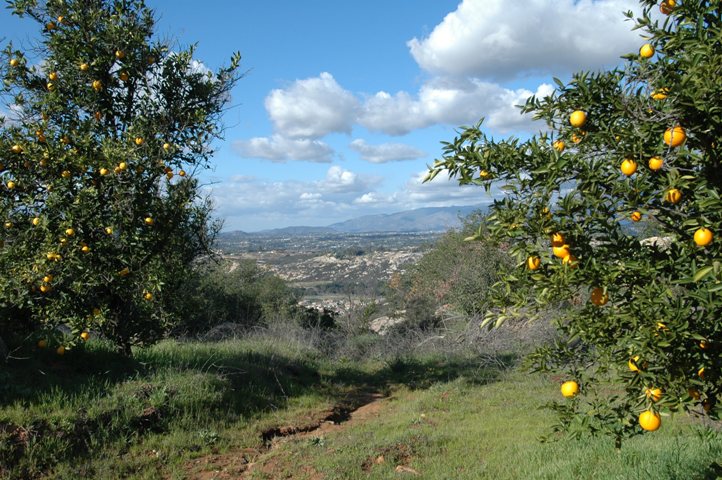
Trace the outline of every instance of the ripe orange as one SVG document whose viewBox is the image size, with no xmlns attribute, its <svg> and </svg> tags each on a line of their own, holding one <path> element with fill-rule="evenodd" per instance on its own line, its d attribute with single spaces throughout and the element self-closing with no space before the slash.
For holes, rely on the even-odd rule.
<svg viewBox="0 0 722 480">
<path fill-rule="evenodd" d="M 553 144 L 553 148 L 557 151 L 561 153 L 562 152 L 565 150 L 565 145 L 564 141 L 560 140 L 556 140 Z"/>
<path fill-rule="evenodd" d="M 65 230 L 65 235 L 69 237 L 70 237 L 74 236 L 75 232 L 73 228 L 69 228 Z"/>
<path fill-rule="evenodd" d="M 55 84 L 52 82 L 48 82 L 46 85 L 48 91 L 52 91 L 51 92 L 55 90 Z"/>
<path fill-rule="evenodd" d="M 654 402 L 656 402 L 660 400 L 662 396 L 663 391 L 659 388 L 648 388 L 645 390 L 645 394 L 647 398 Z"/>
<path fill-rule="evenodd" d="M 709 342 L 705 340 L 701 340 L 699 343 L 700 348 L 704 350 L 710 348 L 710 342 Z"/>
<path fill-rule="evenodd" d="M 700 227 L 694 234 L 694 241 L 698 246 L 703 247 L 708 245 L 712 242 L 713 238 L 713 233 L 709 229 L 705 227 Z"/>
<path fill-rule="evenodd" d="M 669 89 L 667 88 L 661 88 L 663 89 L 653 91 L 651 95 L 651 98 L 655 100 L 663 100 L 667 98 L 668 97 Z"/>
<path fill-rule="evenodd" d="M 98 92 L 102 90 L 103 86 L 102 82 L 99 80 L 94 80 L 92 83 L 92 88 L 96 91 Z"/>
<path fill-rule="evenodd" d="M 52 274 L 49 274 L 43 277 L 43 282 L 48 283 L 52 282 L 54 278 Z"/>
<path fill-rule="evenodd" d="M 635 372 L 639 372 L 640 368 L 637 362 L 639 361 L 640 357 L 639 355 L 635 355 L 635 356 L 631 358 L 628 362 L 628 366 L 629 370 Z"/>
<path fill-rule="evenodd" d="M 120 71 L 119 77 L 121 81 L 125 82 L 129 80 L 129 76 L 128 72 L 124 71 L 122 71 L 121 73 Z"/>
<path fill-rule="evenodd" d="M 564 244 L 564 245 L 552 247 L 553 253 L 556 257 L 563 259 L 571 254 L 568 244 Z"/>
<path fill-rule="evenodd" d="M 663 137 L 664 139 L 664 143 L 672 147 L 677 147 L 683 143 L 686 139 L 686 133 L 683 127 L 679 126 L 675 126 L 666 130 Z"/>
<path fill-rule="evenodd" d="M 125 58 L 125 52 L 121 50 L 116 50 L 115 55 L 117 59 L 121 60 Z"/>
<path fill-rule="evenodd" d="M 129 275 L 130 271 L 128 267 L 125 267 L 117 273 L 119 274 L 117 275 L 121 276 L 125 276 Z"/>
<path fill-rule="evenodd" d="M 698 375 L 701 379 L 705 379 L 706 374 L 705 367 L 703 367 L 699 369 L 697 373 L 698 373 Z"/>
<path fill-rule="evenodd" d="M 12 58 L 9 62 L 10 66 L 13 67 L 17 67 L 19 64 L 19 60 L 15 58 Z"/>
<path fill-rule="evenodd" d="M 86 341 L 88 340 L 90 336 L 88 332 L 83 332 L 80 334 L 80 338 L 84 341 Z"/>
<path fill-rule="evenodd" d="M 56 24 L 53 22 L 51 21 L 46 24 L 46 29 L 50 31 L 54 30 L 56 28 Z"/>
<path fill-rule="evenodd" d="M 479 178 L 481 179 L 485 179 L 489 177 L 490 175 L 490 173 L 486 170 L 481 170 L 479 173 Z M 166 169 L 166 173 L 170 173 L 167 171 Z"/>
<path fill-rule="evenodd" d="M 666 201 L 673 204 L 677 204 L 681 199 L 682 195 L 681 191 L 675 188 L 673 188 L 665 192 L 664 199 Z"/>
<path fill-rule="evenodd" d="M 639 222 L 641 220 L 642 216 L 641 212 L 637 211 L 631 212 L 630 219 L 635 222 Z"/>
<path fill-rule="evenodd" d="M 69 170 L 65 170 L 63 171 L 62 171 L 61 175 L 63 178 L 67 178 L 71 177 L 72 174 L 71 173 Z"/>
<path fill-rule="evenodd" d="M 178 173 L 179 176 L 183 177 L 187 174 L 186 173 L 185 171 L 181 169 Z"/>
<path fill-rule="evenodd" d="M 172 179 L 174 175 L 172 171 L 170 171 L 166 173 L 166 176 L 168 180 L 171 180 Z"/>
<path fill-rule="evenodd" d="M 58 79 L 58 75 L 57 72 L 51 72 L 48 77 L 50 81 L 55 81 Z"/>
<path fill-rule="evenodd" d="M 121 171 L 125 171 L 127 168 L 127 163 L 125 162 L 120 162 L 118 166 L 118 169 Z"/>
<path fill-rule="evenodd" d="M 23 151 L 23 147 L 17 144 L 16 144 L 11 147 L 11 151 L 16 154 L 21 154 Z"/>
<path fill-rule="evenodd" d="M 655 157 L 651 157 L 648 162 L 648 165 L 651 171 L 657 171 L 661 169 L 663 165 L 663 161 L 662 157 L 656 156 Z"/>
<path fill-rule="evenodd" d="M 5 228 L 8 229 L 12 228 L 13 227 L 13 223 L 11 222 L 5 222 L 4 225 Z"/>
<path fill-rule="evenodd" d="M 64 346 L 60 345 L 56 350 L 57 355 L 61 356 L 64 355 L 66 350 Z"/>
<path fill-rule="evenodd" d="M 562 395 L 566 398 L 572 398 L 579 393 L 579 384 L 575 381 L 566 381 L 561 386 L 561 391 Z"/>
<path fill-rule="evenodd" d="M 99 171 L 100 175 L 104 176 L 108 174 L 109 172 L 110 171 L 106 168 L 101 168 Z"/>
<path fill-rule="evenodd" d="M 154 224 L 154 221 L 152 217 L 146 217 L 144 220 L 145 224 L 149 225 L 149 226 Z"/>
<path fill-rule="evenodd" d="M 86 71 L 89 69 L 89 64 L 87 63 L 81 63 L 79 67 L 81 71 L 85 72 Z"/>
<path fill-rule="evenodd" d="M 578 259 L 574 255 L 570 253 L 570 254 L 562 258 L 562 264 L 571 268 L 577 268 L 578 266 Z"/>
<path fill-rule="evenodd" d="M 40 285 L 39 290 L 40 288 L 41 293 L 48 293 L 53 288 L 48 285 Z"/>
<path fill-rule="evenodd" d="M 13 190 L 16 186 L 16 183 L 13 181 L 8 181 L 6 185 L 9 190 Z"/>
<path fill-rule="evenodd" d="M 166 151 L 168 151 L 171 147 L 172 146 L 168 143 L 164 143 L 163 145 L 163 149 Z"/>
<path fill-rule="evenodd" d="M 660 12 L 666 15 L 669 15 L 673 10 L 676 5 L 676 1 L 674 0 L 664 0 L 660 5 Z"/>
<path fill-rule="evenodd" d="M 148 301 L 152 300 L 153 298 L 153 297 L 152 293 L 148 292 L 147 291 L 144 295 L 144 299 Z"/>
<path fill-rule="evenodd" d="M 605 293 L 603 289 L 599 287 L 595 287 L 592 291 L 590 296 L 590 300 L 594 305 L 601 306 L 605 305 L 608 301 L 609 297 L 607 293 Z"/>
<path fill-rule="evenodd" d="M 636 172 L 637 168 L 637 162 L 631 159 L 626 159 L 622 162 L 621 166 L 621 170 L 624 175 L 629 176 L 633 175 Z"/>
<path fill-rule="evenodd" d="M 37 344 L 38 348 L 42 349 L 46 348 L 48 344 L 47 340 L 43 339 L 42 339 L 37 342 Z"/>
<path fill-rule="evenodd" d="M 107 235 L 111 235 L 113 232 L 113 231 L 112 227 L 105 227 L 105 229 L 104 230 Z"/>
<path fill-rule="evenodd" d="M 81 251 L 84 253 L 89 253 L 91 250 L 89 246 L 88 245 L 84 245 L 81 247 Z"/>
<path fill-rule="evenodd" d="M 558 232 L 553 234 L 551 238 L 551 242 L 553 247 L 558 247 L 564 245 L 565 242 L 565 238 L 563 234 Z"/>
<path fill-rule="evenodd" d="M 570 115 L 569 120 L 570 124 L 574 127 L 579 128 L 583 127 L 586 123 L 587 119 L 587 115 L 584 111 L 576 110 Z"/>
<path fill-rule="evenodd" d="M 647 431 L 655 431 L 660 428 L 661 424 L 661 419 L 659 414 L 649 410 L 647 410 L 642 412 L 639 416 L 639 423 L 642 428 Z"/>
<path fill-rule="evenodd" d="M 533 271 L 539 269 L 541 265 L 541 259 L 537 256 L 529 256 L 527 260 L 527 265 L 528 269 Z"/>
<path fill-rule="evenodd" d="M 643 45 L 640 49 L 639 53 L 641 57 L 646 59 L 650 58 L 654 55 L 655 51 L 653 46 L 648 43 Z"/>
<path fill-rule="evenodd" d="M 135 144 L 139 146 L 143 144 L 144 140 L 142 137 L 136 137 L 134 141 L 135 141 Z"/>
<path fill-rule="evenodd" d="M 586 132 L 584 131 L 580 131 L 577 133 L 573 133 L 572 138 L 572 142 L 576 144 L 580 143 L 584 138 L 586 136 Z"/>
</svg>

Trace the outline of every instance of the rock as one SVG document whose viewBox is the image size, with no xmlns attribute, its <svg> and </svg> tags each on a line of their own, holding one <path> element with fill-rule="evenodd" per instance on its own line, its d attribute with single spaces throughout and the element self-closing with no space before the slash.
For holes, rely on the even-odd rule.
<svg viewBox="0 0 722 480">
<path fill-rule="evenodd" d="M 401 465 L 398 465 L 395 469 L 396 474 L 397 473 L 406 473 L 414 475 L 419 475 L 419 472 L 414 469 L 413 468 Z"/>
<path fill-rule="evenodd" d="M 640 244 L 643 246 L 650 246 L 655 247 L 663 251 L 669 249 L 673 240 L 673 237 L 662 237 L 654 236 L 656 237 L 651 237 L 640 240 Z"/>
<path fill-rule="evenodd" d="M 369 329 L 374 332 L 382 336 L 386 334 L 390 328 L 394 326 L 405 322 L 407 318 L 403 317 L 397 317 L 381 316 L 371 321 L 369 325 Z"/>
</svg>

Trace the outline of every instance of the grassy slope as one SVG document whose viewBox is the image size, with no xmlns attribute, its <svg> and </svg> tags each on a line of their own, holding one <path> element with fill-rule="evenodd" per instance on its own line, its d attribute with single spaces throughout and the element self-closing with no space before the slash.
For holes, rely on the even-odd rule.
<svg viewBox="0 0 722 480">
<path fill-rule="evenodd" d="M 665 421 L 661 431 L 628 441 L 618 453 L 607 438 L 576 440 L 565 438 L 542 445 L 536 437 L 548 433 L 554 418 L 536 406 L 558 397 L 558 386 L 548 378 L 511 371 L 480 370 L 475 362 L 466 360 L 417 359 L 391 364 L 332 363 L 293 342 L 232 342 L 213 344 L 167 342 L 139 352 L 134 360 L 121 360 L 96 341 L 84 352 L 73 352 L 62 359 L 27 351 L 35 360 L 18 362 L 0 370 L 0 477 L 11 475 L 1 469 L 12 461 L 12 478 L 186 478 L 191 460 L 262 447 L 261 432 L 273 426 L 304 424 L 320 412 L 360 391 L 394 392 L 384 404 L 382 415 L 321 438 L 291 441 L 261 457 L 298 476 L 299 464 L 311 466 L 329 479 L 398 478 L 393 468 L 402 464 L 422 472 L 422 478 L 552 478 L 699 478 L 715 478 L 710 467 L 722 457 L 722 437 L 690 424 L 685 417 Z M 384 454 L 385 462 L 377 466 L 368 461 Z M 264 479 L 261 468 L 252 475 Z"/>
</svg>

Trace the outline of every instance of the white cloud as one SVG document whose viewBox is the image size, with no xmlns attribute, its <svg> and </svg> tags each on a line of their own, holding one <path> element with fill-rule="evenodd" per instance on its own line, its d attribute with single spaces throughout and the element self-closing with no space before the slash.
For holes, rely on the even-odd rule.
<svg viewBox="0 0 722 480">
<path fill-rule="evenodd" d="M 445 17 L 425 39 L 414 38 L 407 43 L 412 55 L 421 68 L 436 75 L 471 76 L 480 78 L 501 79 L 517 77 L 523 74 L 558 74 L 585 69 L 594 69 L 618 63 L 620 55 L 635 51 L 640 41 L 638 32 L 631 31 L 631 24 L 625 21 L 622 12 L 638 7 L 638 2 L 630 0 L 532 0 L 511 2 L 504 0 L 463 0 L 456 10 Z"/>
<path fill-rule="evenodd" d="M 242 157 L 266 159 L 275 162 L 284 162 L 290 160 L 302 160 L 323 163 L 328 163 L 332 161 L 333 149 L 325 143 L 318 140 L 306 139 L 290 139 L 274 133 L 271 137 L 257 137 L 246 140 L 235 141 L 233 147 Z"/>
<path fill-rule="evenodd" d="M 324 72 L 317 77 L 300 80 L 296 80 L 289 88 L 272 90 L 265 100 L 265 106 L 277 132 L 287 137 L 304 138 L 318 138 L 332 132 L 339 132 L 350 133 L 358 102 L 353 94 L 343 89 L 335 80 L 331 74 Z"/>
<path fill-rule="evenodd" d="M 403 135 L 413 130 L 437 124 L 452 124 L 473 123 L 483 116 L 487 121 L 486 125 L 503 133 L 513 130 L 528 130 L 532 128 L 530 116 L 522 116 L 516 105 L 522 104 L 532 93 L 542 97 L 551 93 L 554 89 L 548 84 L 541 84 L 535 93 L 525 89 L 510 90 L 499 85 L 474 79 L 468 79 L 444 77 L 433 79 L 422 86 L 416 99 L 406 92 L 400 92 L 394 95 L 381 91 L 368 99 L 363 106 L 359 122 L 368 129 L 394 135 Z"/>
<path fill-rule="evenodd" d="M 416 148 L 410 145 L 395 143 L 386 143 L 378 145 L 371 145 L 362 139 L 355 139 L 349 144 L 350 148 L 358 152 L 363 160 L 373 163 L 383 163 L 396 161 L 411 160 L 420 158 L 426 155 L 423 151 Z"/>
</svg>

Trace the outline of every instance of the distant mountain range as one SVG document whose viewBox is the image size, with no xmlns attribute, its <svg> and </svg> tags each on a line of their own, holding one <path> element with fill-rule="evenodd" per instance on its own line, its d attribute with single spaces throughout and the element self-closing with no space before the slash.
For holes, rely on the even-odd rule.
<svg viewBox="0 0 722 480">
<path fill-rule="evenodd" d="M 347 233 L 402 232 L 438 232 L 460 227 L 462 223 L 461 219 L 478 210 L 486 211 L 487 205 L 432 207 L 416 209 L 389 214 L 368 215 L 329 225 L 325 227 L 295 226 L 249 233 L 241 231 L 225 232 L 221 235 L 226 238 L 262 235 L 303 235 Z"/>
</svg>

